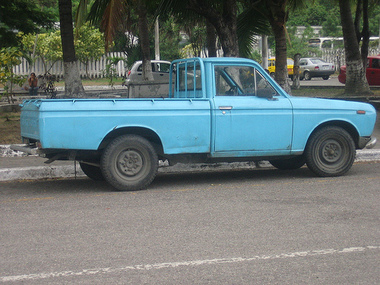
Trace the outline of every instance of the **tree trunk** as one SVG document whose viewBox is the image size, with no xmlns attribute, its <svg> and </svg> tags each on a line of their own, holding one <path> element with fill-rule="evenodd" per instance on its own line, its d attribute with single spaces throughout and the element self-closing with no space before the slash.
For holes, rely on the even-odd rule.
<svg viewBox="0 0 380 285">
<path fill-rule="evenodd" d="M 286 31 L 286 20 L 287 16 L 285 8 L 286 4 L 286 0 L 273 0 L 271 1 L 267 1 L 267 8 L 269 12 L 269 20 L 275 39 L 275 46 L 276 66 L 275 79 L 278 84 L 289 94 L 291 94 L 291 89 L 288 80 L 287 60 Z"/>
<path fill-rule="evenodd" d="M 339 0 L 340 11 L 344 42 L 346 62 L 346 76 L 345 93 L 355 95 L 363 95 L 371 93 L 366 77 L 366 71 L 364 67 L 359 49 L 359 44 L 356 37 L 355 27 L 351 12 L 350 4 L 350 0 Z"/>
<path fill-rule="evenodd" d="M 368 8 L 369 2 L 368 4 L 368 0 L 363 0 L 363 20 L 362 37 L 361 56 L 362 57 L 363 65 L 364 70 L 366 70 L 367 65 L 367 61 L 369 46 L 369 40 L 370 36 L 369 29 Z"/>
<path fill-rule="evenodd" d="M 206 19 L 206 27 L 207 37 L 207 41 L 208 57 L 215 57 L 217 56 L 217 52 L 216 41 L 217 39 L 214 26 Z"/>
<path fill-rule="evenodd" d="M 209 5 L 208 1 L 200 0 L 189 0 L 187 8 L 192 10 L 198 14 L 206 18 L 215 28 L 217 32 L 223 51 L 225 57 L 239 57 L 239 50 L 237 32 L 237 5 L 236 0 L 223 0 L 223 10 L 220 14 L 216 9 Z"/>
<path fill-rule="evenodd" d="M 292 84 L 293 89 L 300 89 L 300 84 L 299 67 L 299 62 L 302 54 L 298 53 L 294 55 L 294 59 L 293 76 L 293 86 Z"/>
<path fill-rule="evenodd" d="M 145 3 L 145 0 L 138 0 L 137 9 L 139 18 L 138 22 L 139 30 L 139 37 L 141 48 L 142 54 L 142 58 L 143 66 L 142 64 L 143 74 L 143 80 L 153 81 L 153 77 L 151 63 L 150 49 L 149 36 L 149 32 L 147 15 L 147 11 Z"/>
<path fill-rule="evenodd" d="M 84 97 L 84 89 L 80 77 L 79 71 L 75 54 L 74 42 L 72 18 L 72 0 L 59 0 L 60 27 L 61 35 L 62 46 L 64 66 L 65 92 L 65 96 L 70 97 Z"/>
</svg>

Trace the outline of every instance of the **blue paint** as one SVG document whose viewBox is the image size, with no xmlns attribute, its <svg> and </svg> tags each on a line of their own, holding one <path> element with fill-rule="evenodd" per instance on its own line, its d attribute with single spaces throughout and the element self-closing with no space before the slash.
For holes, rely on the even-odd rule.
<svg viewBox="0 0 380 285">
<path fill-rule="evenodd" d="M 330 122 L 344 122 L 352 126 L 360 136 L 371 136 L 376 118 L 375 108 L 368 104 L 338 100 L 299 98 L 289 96 L 255 61 L 238 58 L 196 58 L 174 61 L 172 66 L 173 76 L 177 81 L 168 90 L 173 90 L 166 99 L 82 99 L 28 100 L 23 103 L 21 118 L 21 133 L 22 137 L 40 141 L 43 149 L 97 150 L 107 135 L 114 131 L 123 129 L 127 132 L 132 128 L 142 128 L 156 134 L 162 145 L 165 154 L 207 154 L 212 157 L 235 157 L 301 154 L 311 134 L 319 125 Z M 266 90 L 272 92 L 270 97 L 264 95 L 259 98 L 259 82 L 267 83 Z M 219 91 L 231 85 L 237 90 Z M 242 80 L 247 78 L 251 84 L 245 86 Z M 357 114 L 357 110 L 364 110 L 366 114 Z M 252 87 L 252 91 L 247 91 L 247 86 Z M 241 72 L 230 72 L 235 68 Z"/>
</svg>

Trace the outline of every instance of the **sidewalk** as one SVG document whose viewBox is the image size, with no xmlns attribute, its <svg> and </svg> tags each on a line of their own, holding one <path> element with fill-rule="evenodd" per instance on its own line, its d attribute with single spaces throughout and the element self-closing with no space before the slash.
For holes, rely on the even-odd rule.
<svg viewBox="0 0 380 285">
<path fill-rule="evenodd" d="M 56 161 L 50 164 L 45 164 L 46 159 L 34 155 L 25 156 L 18 152 L 15 152 L 9 149 L 9 145 L 0 145 L 0 181 L 25 180 L 72 177 L 81 177 L 85 176 L 77 162 L 75 165 L 73 161 Z M 186 172 L 219 170 L 238 169 L 251 169 L 256 168 L 255 163 L 251 162 L 227 163 L 207 164 L 203 163 L 195 164 L 182 164 L 180 163 L 173 166 L 168 166 L 160 162 L 159 172 L 164 173 Z M 373 161 L 380 161 L 380 149 L 373 149 L 371 150 L 363 150 L 357 151 L 356 162 Z M 259 166 L 263 168 L 272 166 L 267 162 L 262 162 Z"/>
</svg>

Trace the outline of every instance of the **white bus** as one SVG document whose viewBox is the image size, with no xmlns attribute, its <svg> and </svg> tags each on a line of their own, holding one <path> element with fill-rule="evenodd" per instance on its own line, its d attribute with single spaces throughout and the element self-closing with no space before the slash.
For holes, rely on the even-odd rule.
<svg viewBox="0 0 380 285">
<path fill-rule="evenodd" d="M 309 47 L 313 47 L 321 49 L 324 48 L 344 48 L 343 37 L 318 37 L 316 38 L 309 39 L 308 44 Z M 379 39 L 379 37 L 370 37 L 370 41 L 380 40 Z"/>
</svg>

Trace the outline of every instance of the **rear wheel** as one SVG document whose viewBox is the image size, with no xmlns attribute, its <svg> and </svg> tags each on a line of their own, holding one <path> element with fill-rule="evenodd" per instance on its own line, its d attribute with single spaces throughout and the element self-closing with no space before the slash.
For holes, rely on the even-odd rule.
<svg viewBox="0 0 380 285">
<path fill-rule="evenodd" d="M 316 175 L 324 177 L 331 176 L 337 176 L 345 174 L 351 167 L 354 161 L 356 153 L 354 141 L 348 133 L 343 129 L 339 127 L 325 127 L 315 132 L 310 138 L 305 151 L 305 156 L 307 165 L 311 171 L 313 171 Z"/>
<path fill-rule="evenodd" d="M 103 154 L 101 160 L 101 166 L 102 172 L 106 181 L 118 190 L 124 191 L 144 189 L 152 182 L 156 175 L 158 168 L 158 157 L 152 145 L 145 138 L 135 135 L 124 135 L 115 139 L 108 145 Z"/>
<path fill-rule="evenodd" d="M 328 80 L 329 79 L 329 75 L 325 75 L 327 76 L 322 76 L 323 80 Z"/>
<path fill-rule="evenodd" d="M 83 162 L 81 162 L 79 163 L 82 170 L 90 179 L 97 181 L 103 181 L 104 179 L 104 177 L 99 166 L 97 166 Z"/>
<path fill-rule="evenodd" d="M 270 160 L 269 162 L 275 167 L 281 170 L 294 170 L 302 167 L 305 163 L 305 159 L 303 155 L 299 156 L 298 156 L 290 158 L 284 159 Z"/>
<path fill-rule="evenodd" d="M 305 80 L 311 80 L 312 76 L 311 78 L 310 72 L 306 71 L 304 74 L 304 76 L 303 76 Z"/>
</svg>

